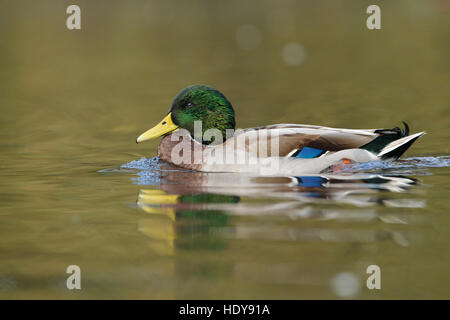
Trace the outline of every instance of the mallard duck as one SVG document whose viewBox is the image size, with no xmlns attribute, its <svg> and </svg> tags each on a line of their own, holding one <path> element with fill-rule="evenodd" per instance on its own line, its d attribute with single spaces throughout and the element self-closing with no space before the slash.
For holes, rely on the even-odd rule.
<svg viewBox="0 0 450 320">
<path fill-rule="evenodd" d="M 209 172 L 240 172 L 264 174 L 277 174 L 320 173 L 340 165 L 378 160 L 397 159 L 409 148 L 414 141 L 426 132 L 421 132 L 410 135 L 408 125 L 404 122 L 405 130 L 396 127 L 391 129 L 348 129 L 298 124 L 276 124 L 235 131 L 235 113 L 231 103 L 221 92 L 209 86 L 196 84 L 186 88 L 177 94 L 166 117 L 159 123 L 139 136 L 136 143 L 163 136 L 158 148 L 158 157 L 164 161 L 186 169 Z"/>
</svg>

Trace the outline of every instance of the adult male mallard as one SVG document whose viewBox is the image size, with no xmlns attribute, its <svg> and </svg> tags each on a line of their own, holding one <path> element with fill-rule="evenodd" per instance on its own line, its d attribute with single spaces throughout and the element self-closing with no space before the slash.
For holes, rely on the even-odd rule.
<svg viewBox="0 0 450 320">
<path fill-rule="evenodd" d="M 197 84 L 187 87 L 177 94 L 167 115 L 159 124 L 137 137 L 136 143 L 163 136 L 158 148 L 158 157 L 162 160 L 186 169 L 214 172 L 240 172 L 272 174 L 318 173 L 341 164 L 399 158 L 423 132 L 410 135 L 406 122 L 404 131 L 397 127 L 390 129 L 346 129 L 297 124 L 277 124 L 234 131 L 235 127 L 235 115 L 232 105 L 222 93 L 212 87 Z"/>
</svg>

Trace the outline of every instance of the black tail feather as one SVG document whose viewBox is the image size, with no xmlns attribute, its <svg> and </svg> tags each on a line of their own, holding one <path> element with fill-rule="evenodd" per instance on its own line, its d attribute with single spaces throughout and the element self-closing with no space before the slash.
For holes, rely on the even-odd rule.
<svg viewBox="0 0 450 320">
<path fill-rule="evenodd" d="M 403 131 L 400 127 L 396 127 L 391 129 L 380 129 L 373 131 L 380 135 L 365 145 L 361 146 L 360 148 L 373 152 L 377 154 L 386 146 L 390 143 L 396 140 L 404 137 L 409 135 L 409 127 L 406 122 L 403 121 L 405 128 Z"/>
<path fill-rule="evenodd" d="M 373 132 L 383 135 L 386 134 L 392 135 L 396 136 L 395 135 L 399 136 L 396 138 L 401 138 L 409 135 L 409 131 L 410 132 L 408 124 L 404 121 L 401 122 L 405 125 L 405 129 L 403 130 L 399 127 L 395 127 L 391 129 L 378 129 Z"/>
<path fill-rule="evenodd" d="M 403 136 L 408 136 L 410 131 L 409 128 L 408 124 L 404 121 L 402 121 L 403 125 L 404 123 L 405 129 L 403 132 Z"/>
</svg>

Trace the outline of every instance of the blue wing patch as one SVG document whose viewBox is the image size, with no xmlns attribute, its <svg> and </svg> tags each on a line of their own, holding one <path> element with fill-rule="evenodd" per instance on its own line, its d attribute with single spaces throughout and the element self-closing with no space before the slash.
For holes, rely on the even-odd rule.
<svg viewBox="0 0 450 320">
<path fill-rule="evenodd" d="M 327 180 L 319 176 L 299 176 L 295 178 L 299 179 L 298 180 L 298 186 L 307 187 L 322 187 L 324 182 Z"/>
<path fill-rule="evenodd" d="M 324 150 L 308 147 L 303 147 L 301 150 L 293 154 L 293 157 L 298 158 L 309 159 L 318 157 L 324 153 Z"/>
</svg>

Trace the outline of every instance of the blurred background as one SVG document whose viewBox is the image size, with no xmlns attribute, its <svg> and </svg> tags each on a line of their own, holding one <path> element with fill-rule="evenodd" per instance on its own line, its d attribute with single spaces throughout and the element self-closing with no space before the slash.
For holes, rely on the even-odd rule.
<svg viewBox="0 0 450 320">
<path fill-rule="evenodd" d="M 286 243 L 275 237 L 265 241 L 232 236 L 221 240 L 222 251 L 205 250 L 203 245 L 163 252 L 150 246 L 138 226 L 144 212 L 136 207 L 136 199 L 143 192 L 133 179 L 135 173 L 98 173 L 140 158 L 156 156 L 157 141 L 136 145 L 135 138 L 163 118 L 178 91 L 191 84 L 200 83 L 211 85 L 224 93 L 235 107 L 238 128 L 285 122 L 352 128 L 390 128 L 408 122 L 412 132 L 428 131 L 406 154 L 410 157 L 436 157 L 449 155 L 450 67 L 450 2 L 445 0 L 361 1 L 229 0 L 159 1 L 48 1 L 0 0 L 0 220 L 0 298 L 200 298 L 450 298 L 447 270 L 450 266 L 448 233 L 450 229 L 447 168 L 420 172 L 424 186 L 409 196 L 423 204 L 411 209 L 397 208 L 394 213 L 421 217 L 422 221 L 399 231 L 419 240 L 417 246 L 405 245 L 388 226 L 388 238 L 397 237 L 391 244 L 375 236 L 373 241 L 346 238 L 331 246 L 323 237 Z M 376 293 L 361 289 L 340 295 L 335 283 L 349 283 L 352 288 L 364 286 L 365 264 L 374 261 L 385 266 L 386 289 Z M 268 228 L 292 225 L 291 219 L 230 218 L 226 209 L 218 218 L 227 220 L 227 230 L 254 223 Z M 70 292 L 65 287 L 65 268 L 70 264 L 80 264 L 85 280 L 81 292 Z M 366 9 L 371 3 L 381 6 L 381 30 L 368 30 Z M 68 30 L 66 9 L 71 3 L 81 7 L 81 30 Z M 308 220 L 306 225 L 314 229 L 329 228 L 351 235 L 358 226 L 337 221 L 325 226 Z M 376 219 L 364 227 L 369 235 L 380 230 L 386 234 L 385 226 Z M 326 208 L 360 211 L 361 206 L 333 204 Z M 273 200 L 260 196 L 253 200 L 241 197 L 240 202 L 264 204 Z M 393 208 L 377 207 L 372 200 L 374 214 L 392 213 Z M 215 222 L 204 222 L 215 230 L 223 227 Z M 162 182 L 157 182 L 150 189 L 159 190 Z M 141 230 L 148 230 L 147 222 L 141 222 Z M 236 202 L 234 197 L 219 202 Z"/>
</svg>

